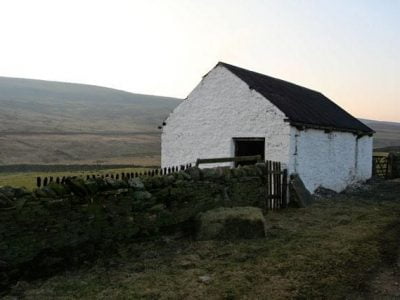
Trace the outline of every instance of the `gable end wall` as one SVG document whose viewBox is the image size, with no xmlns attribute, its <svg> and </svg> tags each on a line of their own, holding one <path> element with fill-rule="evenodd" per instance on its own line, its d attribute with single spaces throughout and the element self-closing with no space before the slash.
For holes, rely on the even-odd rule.
<svg viewBox="0 0 400 300">
<path fill-rule="evenodd" d="M 237 137 L 258 137 L 265 138 L 266 143 L 265 152 L 265 159 L 288 163 L 289 159 L 290 137 L 290 125 L 284 121 L 285 115 L 277 108 L 256 91 L 250 89 L 248 85 L 224 67 L 218 66 L 206 75 L 199 84 L 183 102 L 170 114 L 163 129 L 162 138 L 162 167 L 168 167 L 195 162 L 197 158 L 217 158 L 234 156 L 234 146 L 232 138 Z M 200 167 L 210 167 L 228 165 L 230 164 L 221 164 L 203 165 Z"/>
</svg>

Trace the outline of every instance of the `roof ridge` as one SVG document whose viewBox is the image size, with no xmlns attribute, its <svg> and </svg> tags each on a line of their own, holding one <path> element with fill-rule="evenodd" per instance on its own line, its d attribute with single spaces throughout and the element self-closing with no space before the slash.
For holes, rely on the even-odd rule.
<svg viewBox="0 0 400 300">
<path fill-rule="evenodd" d="M 247 69 L 234 65 L 220 61 L 219 61 L 217 65 L 221 65 L 226 67 L 228 68 L 232 67 L 246 72 L 250 72 L 260 76 L 267 77 L 267 78 L 282 82 L 290 85 L 296 87 L 324 95 L 322 93 L 316 90 L 302 86 L 303 85 L 298 84 L 285 80 L 275 77 L 268 75 L 255 71 Z"/>
</svg>

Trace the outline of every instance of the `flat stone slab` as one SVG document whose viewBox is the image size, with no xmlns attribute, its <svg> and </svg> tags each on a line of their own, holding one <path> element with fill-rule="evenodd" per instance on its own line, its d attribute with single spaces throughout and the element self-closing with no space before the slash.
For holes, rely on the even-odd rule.
<svg viewBox="0 0 400 300">
<path fill-rule="evenodd" d="M 298 207 L 303 208 L 307 207 L 311 205 L 313 201 L 313 198 L 311 194 L 306 188 L 303 182 L 299 176 L 298 174 L 292 174 L 291 177 L 290 183 L 291 201 L 293 201 Z"/>
<path fill-rule="evenodd" d="M 261 209 L 254 207 L 242 207 L 224 208 L 224 207 L 207 211 L 198 215 L 197 220 L 197 231 L 196 238 L 199 240 L 229 240 L 242 239 L 265 238 L 266 234 L 265 218 L 264 217 Z"/>
</svg>

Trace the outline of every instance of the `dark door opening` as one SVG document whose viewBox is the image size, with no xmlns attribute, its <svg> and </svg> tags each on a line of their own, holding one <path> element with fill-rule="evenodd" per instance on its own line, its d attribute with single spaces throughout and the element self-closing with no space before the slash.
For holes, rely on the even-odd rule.
<svg viewBox="0 0 400 300">
<path fill-rule="evenodd" d="M 261 155 L 262 160 L 264 161 L 265 145 L 265 138 L 234 138 L 235 156 L 235 157 L 240 156 L 244 156 Z M 255 161 L 248 161 L 244 162 L 235 163 L 235 168 L 239 165 L 249 165 L 254 164 L 257 162 Z"/>
</svg>

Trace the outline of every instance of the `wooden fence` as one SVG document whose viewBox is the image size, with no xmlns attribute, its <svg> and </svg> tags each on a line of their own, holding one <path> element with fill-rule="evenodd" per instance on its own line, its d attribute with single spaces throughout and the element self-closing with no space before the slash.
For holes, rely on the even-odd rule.
<svg viewBox="0 0 400 300">
<path fill-rule="evenodd" d="M 192 164 L 185 165 L 169 167 L 152 169 L 140 172 L 130 172 L 112 173 L 112 172 L 104 174 L 105 173 L 99 174 L 89 174 L 82 176 L 70 176 L 70 175 L 54 177 L 52 176 L 40 177 L 36 177 L 36 186 L 40 188 L 49 184 L 53 182 L 60 184 L 64 184 L 68 178 L 76 178 L 80 177 L 88 179 L 93 178 L 110 178 L 118 180 L 128 180 L 132 178 L 139 177 L 148 177 L 161 176 L 171 174 L 180 171 L 185 170 L 188 168 L 192 167 Z"/>
<path fill-rule="evenodd" d="M 374 152 L 373 157 L 373 175 L 386 179 L 399 178 L 400 176 L 400 154 L 391 153 L 383 152 Z"/>
</svg>

